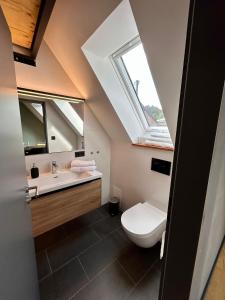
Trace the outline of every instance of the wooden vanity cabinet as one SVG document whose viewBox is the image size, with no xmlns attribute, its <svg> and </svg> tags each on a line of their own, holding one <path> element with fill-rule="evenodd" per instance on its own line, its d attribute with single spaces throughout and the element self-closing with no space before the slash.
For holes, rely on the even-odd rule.
<svg viewBox="0 0 225 300">
<path fill-rule="evenodd" d="M 96 180 L 62 190 L 41 196 L 38 198 L 31 201 L 29 205 L 30 205 L 32 214 L 32 220 L 33 236 L 35 237 L 48 231 L 71 220 L 88 212 L 96 208 L 100 207 L 101 203 L 101 178 Z"/>
</svg>

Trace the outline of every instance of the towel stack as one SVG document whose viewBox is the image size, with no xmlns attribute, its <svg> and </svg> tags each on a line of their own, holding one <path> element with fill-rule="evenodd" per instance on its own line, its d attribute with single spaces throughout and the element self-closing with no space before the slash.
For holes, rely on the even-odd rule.
<svg viewBox="0 0 225 300">
<path fill-rule="evenodd" d="M 89 161 L 77 160 L 73 160 L 71 163 L 71 170 L 72 172 L 81 173 L 85 172 L 92 171 L 96 170 L 96 165 L 94 160 Z"/>
</svg>

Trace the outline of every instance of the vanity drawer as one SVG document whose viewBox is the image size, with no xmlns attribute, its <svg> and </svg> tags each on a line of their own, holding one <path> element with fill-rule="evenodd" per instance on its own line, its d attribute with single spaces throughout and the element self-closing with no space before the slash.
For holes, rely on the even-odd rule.
<svg viewBox="0 0 225 300">
<path fill-rule="evenodd" d="M 101 179 L 100 179 L 74 187 L 43 196 L 30 202 L 30 205 L 32 213 L 32 219 L 33 235 L 37 236 L 67 222 L 100 206 L 101 204 Z"/>
</svg>

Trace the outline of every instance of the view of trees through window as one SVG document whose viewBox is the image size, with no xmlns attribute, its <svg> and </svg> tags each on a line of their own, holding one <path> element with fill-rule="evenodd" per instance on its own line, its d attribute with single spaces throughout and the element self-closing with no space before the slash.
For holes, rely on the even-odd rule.
<svg viewBox="0 0 225 300">
<path fill-rule="evenodd" d="M 124 65 L 132 83 L 135 91 L 137 95 L 140 105 L 144 113 L 146 119 L 149 126 L 162 126 L 167 128 L 161 105 L 158 96 L 151 73 L 148 64 L 147 59 L 143 47 L 143 46 L 140 42 L 138 45 L 132 48 L 121 56 Z"/>
</svg>

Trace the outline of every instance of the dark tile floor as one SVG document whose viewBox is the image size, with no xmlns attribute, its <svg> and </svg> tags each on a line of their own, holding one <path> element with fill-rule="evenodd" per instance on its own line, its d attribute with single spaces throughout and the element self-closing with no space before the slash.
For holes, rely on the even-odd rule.
<svg viewBox="0 0 225 300">
<path fill-rule="evenodd" d="M 122 299 L 137 300 L 153 300 L 158 299 L 159 282 L 160 278 L 159 244 L 149 249 L 143 249 L 136 246 L 131 242 L 127 238 L 121 227 L 120 219 L 120 215 L 112 217 L 108 214 L 106 205 L 100 208 L 78 218 L 36 238 L 35 241 L 41 300 L 106 300 L 118 300 Z"/>
</svg>

